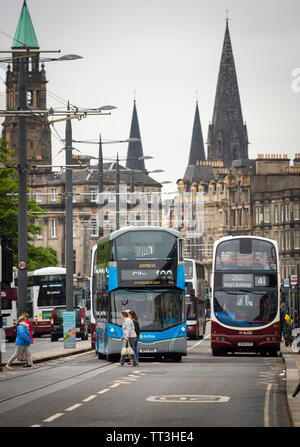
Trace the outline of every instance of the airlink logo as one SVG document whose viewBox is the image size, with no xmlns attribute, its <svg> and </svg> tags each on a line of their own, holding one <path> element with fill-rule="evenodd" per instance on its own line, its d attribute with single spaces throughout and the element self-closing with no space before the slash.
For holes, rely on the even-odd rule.
<svg viewBox="0 0 300 447">
<path fill-rule="evenodd" d="M 149 334 L 145 335 L 142 334 L 141 333 L 140 338 L 147 339 L 155 339 L 155 335 L 151 335 Z"/>
</svg>

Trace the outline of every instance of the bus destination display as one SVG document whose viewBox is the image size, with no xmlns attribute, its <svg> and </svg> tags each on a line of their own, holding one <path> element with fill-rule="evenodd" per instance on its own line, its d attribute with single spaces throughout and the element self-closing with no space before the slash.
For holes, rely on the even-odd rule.
<svg viewBox="0 0 300 447">
<path fill-rule="evenodd" d="M 270 279 L 268 275 L 255 275 L 253 279 L 253 274 L 223 274 L 223 287 L 228 288 L 240 288 L 263 287 L 270 287 Z"/>
<path fill-rule="evenodd" d="M 119 262 L 119 279 L 120 283 L 129 283 L 132 285 L 138 285 L 142 286 L 147 285 L 176 285 L 176 279 L 173 270 L 172 265 L 167 265 L 164 263 L 162 264 L 158 262 L 140 263 L 135 263 L 135 265 L 128 266 L 128 262 L 122 269 L 121 262 Z"/>
<path fill-rule="evenodd" d="M 223 287 L 226 288 L 249 288 L 253 287 L 253 275 L 251 274 L 233 274 L 229 273 L 231 274 L 223 274 Z"/>
</svg>

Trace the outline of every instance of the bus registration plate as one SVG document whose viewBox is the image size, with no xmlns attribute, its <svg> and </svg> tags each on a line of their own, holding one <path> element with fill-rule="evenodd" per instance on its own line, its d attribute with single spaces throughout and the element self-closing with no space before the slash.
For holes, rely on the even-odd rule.
<svg viewBox="0 0 300 447">
<path fill-rule="evenodd" d="M 143 353 L 153 353 L 157 352 L 157 349 L 148 349 L 150 348 L 144 349 L 143 348 L 138 350 L 140 351 L 138 352 Z"/>
<path fill-rule="evenodd" d="M 238 342 L 238 346 L 242 346 L 247 347 L 253 346 L 253 342 Z"/>
</svg>

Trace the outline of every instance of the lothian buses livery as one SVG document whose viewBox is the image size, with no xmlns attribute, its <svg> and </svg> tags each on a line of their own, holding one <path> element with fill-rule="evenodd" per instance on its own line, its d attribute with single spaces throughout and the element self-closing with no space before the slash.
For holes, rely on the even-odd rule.
<svg viewBox="0 0 300 447">
<path fill-rule="evenodd" d="M 276 241 L 260 237 L 248 236 L 233 236 L 222 238 L 214 243 L 213 268 L 211 279 L 212 292 L 211 297 L 211 346 L 213 355 L 225 354 L 229 352 L 246 351 L 276 356 L 280 348 L 280 287 L 278 247 Z"/>
<path fill-rule="evenodd" d="M 185 271 L 186 304 L 187 332 L 188 338 L 202 338 L 205 334 L 206 323 L 205 314 L 205 307 L 206 293 L 204 269 L 203 263 L 194 259 L 184 259 Z"/>
<path fill-rule="evenodd" d="M 14 341 L 16 337 L 17 331 L 17 290 L 16 286 L 17 276 L 17 270 L 14 266 L 13 271 L 13 281 L 11 284 L 11 288 L 1 291 L 1 306 L 2 326 L 5 332 L 5 336 L 8 341 Z"/>
<path fill-rule="evenodd" d="M 167 358 L 178 361 L 187 354 L 187 336 L 185 312 L 185 288 L 184 265 L 181 234 L 175 230 L 159 227 L 137 227 L 133 226 L 123 228 L 99 240 L 97 246 L 93 251 L 91 279 L 92 341 L 99 358 L 106 358 L 110 360 L 119 360 L 121 348 L 122 329 L 121 310 L 135 310 L 138 316 L 141 332 L 138 344 L 140 356 Z"/>
<path fill-rule="evenodd" d="M 51 332 L 51 317 L 53 308 L 57 306 L 66 305 L 66 268 L 60 267 L 47 267 L 28 272 L 27 306 L 29 316 L 32 321 L 32 329 L 33 335 L 38 336 Z"/>
</svg>

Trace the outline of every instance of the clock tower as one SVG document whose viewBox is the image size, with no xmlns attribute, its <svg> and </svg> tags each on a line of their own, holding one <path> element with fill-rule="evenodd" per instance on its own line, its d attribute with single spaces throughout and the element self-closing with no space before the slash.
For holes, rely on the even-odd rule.
<svg viewBox="0 0 300 447">
<path fill-rule="evenodd" d="M 30 55 L 24 58 L 24 70 L 27 98 L 26 103 L 28 110 L 41 109 L 46 109 L 46 76 L 44 65 L 40 65 L 39 46 L 26 2 L 26 0 L 24 0 L 12 46 L 13 51 L 13 57 L 12 66 L 8 65 L 6 77 L 6 110 L 12 110 L 18 107 L 19 60 L 17 59 L 22 53 L 16 50 L 28 48 Z M 27 123 L 27 160 L 31 161 L 35 164 L 51 165 L 52 160 L 51 153 L 51 132 L 49 126 L 42 116 L 28 116 L 26 121 Z M 18 152 L 18 117 L 6 117 L 3 124 L 2 138 L 8 142 L 8 146 L 17 156 Z"/>
</svg>

